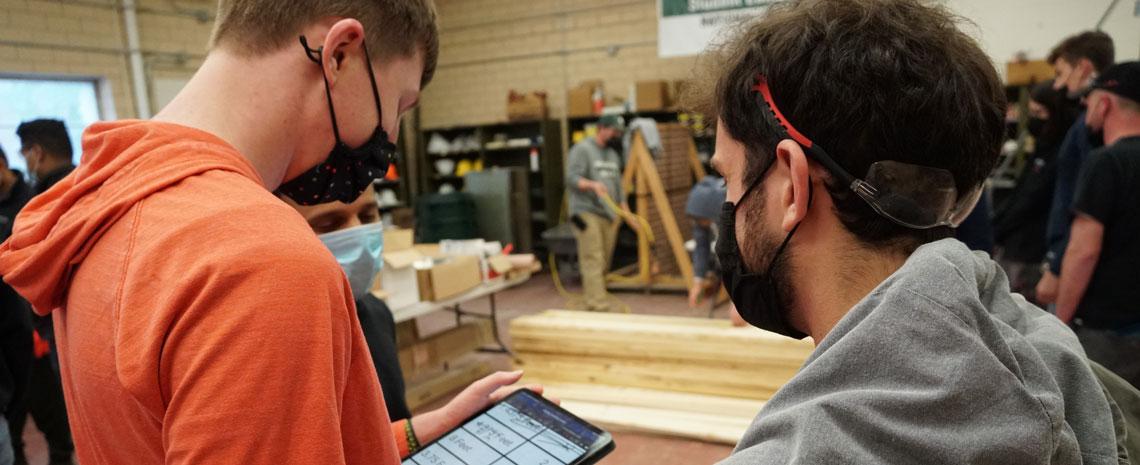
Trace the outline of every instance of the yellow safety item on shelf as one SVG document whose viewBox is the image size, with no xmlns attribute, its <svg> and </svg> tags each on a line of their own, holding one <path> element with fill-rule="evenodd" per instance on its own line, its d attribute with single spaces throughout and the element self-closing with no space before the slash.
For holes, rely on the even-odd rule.
<svg viewBox="0 0 1140 465">
<path fill-rule="evenodd" d="M 463 160 L 459 162 L 455 171 L 455 176 L 462 177 L 466 174 L 472 171 L 473 165 L 470 160 Z"/>
</svg>

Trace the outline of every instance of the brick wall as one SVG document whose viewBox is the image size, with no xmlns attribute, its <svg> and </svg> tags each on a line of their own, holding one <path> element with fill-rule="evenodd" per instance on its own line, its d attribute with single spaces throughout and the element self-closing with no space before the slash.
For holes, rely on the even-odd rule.
<svg viewBox="0 0 1140 465">
<path fill-rule="evenodd" d="M 117 1 L 105 0 L 60 1 L 56 0 L 0 0 L 0 74 L 67 76 L 102 79 L 105 100 L 113 101 L 113 113 L 107 116 L 126 118 L 136 117 L 124 26 Z M 158 76 L 188 77 L 199 65 L 204 54 L 212 25 L 210 21 L 201 22 L 183 10 L 200 10 L 212 13 L 217 4 L 209 0 L 181 0 L 174 2 L 159 0 L 142 0 L 138 17 L 141 47 L 144 52 L 148 80 Z"/>
<path fill-rule="evenodd" d="M 441 38 L 441 61 L 436 80 L 427 90 L 422 101 L 424 127 L 436 127 L 506 120 L 505 103 L 508 90 L 547 90 L 553 118 L 564 115 L 566 89 L 585 79 L 603 79 L 608 93 L 626 96 L 630 84 L 644 79 L 681 79 L 691 76 L 696 58 L 660 59 L 656 55 L 657 25 L 656 0 L 435 0 L 440 14 Z M 1003 74 L 1006 62 L 1018 51 L 1026 51 L 1031 58 L 1042 58 L 1062 37 L 1094 26 L 1112 0 L 1008 0 L 996 3 L 989 0 L 952 0 L 944 3 L 974 22 L 963 26 L 967 32 L 977 37 Z M 1134 15 L 1132 1 L 1121 2 L 1102 26 L 1116 41 L 1118 61 L 1140 57 L 1140 16 Z M 605 48 L 618 45 L 616 54 L 610 55 Z"/>
<path fill-rule="evenodd" d="M 546 90 L 549 94 L 552 118 L 562 116 L 566 89 L 585 79 L 602 79 L 609 93 L 625 96 L 631 83 L 646 79 L 682 79 L 691 75 L 695 58 L 663 59 L 657 58 L 656 0 L 435 0 L 440 13 L 442 61 L 435 81 L 422 98 L 422 122 L 425 128 L 505 120 L 505 99 L 509 90 Z M 102 78 L 117 117 L 135 117 L 122 19 L 115 0 L 0 0 L 0 74 L 43 74 Z M 1004 63 L 1015 50 L 1028 50 L 1031 57 L 1039 57 L 1063 35 L 1092 26 L 1111 0 L 1089 0 L 1088 5 L 1070 0 L 1010 0 L 997 7 L 987 0 L 956 0 L 948 4 L 975 22 L 977 28 L 971 27 L 996 62 Z M 213 14 L 215 0 L 140 0 L 140 38 L 146 57 L 147 79 L 186 79 L 200 63 L 212 25 L 194 17 L 193 10 Z M 1117 41 L 1118 59 L 1136 59 L 1140 42 L 1140 19 L 1132 14 L 1131 2 L 1122 2 L 1104 26 Z"/>
<path fill-rule="evenodd" d="M 437 0 L 441 32 L 441 59 L 435 80 L 425 92 L 422 101 L 424 127 L 436 127 L 506 120 L 506 97 L 509 90 L 548 92 L 552 118 L 564 115 L 566 89 L 586 79 L 603 79 L 608 94 L 626 96 L 630 86 L 638 80 L 655 79 L 680 79 L 688 77 L 695 62 L 694 58 L 662 59 L 657 58 L 656 0 Z"/>
</svg>

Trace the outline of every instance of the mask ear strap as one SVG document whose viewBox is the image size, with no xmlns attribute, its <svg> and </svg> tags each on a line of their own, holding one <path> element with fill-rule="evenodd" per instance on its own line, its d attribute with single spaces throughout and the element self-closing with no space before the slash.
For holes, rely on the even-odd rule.
<svg viewBox="0 0 1140 465">
<path fill-rule="evenodd" d="M 377 84 L 373 69 L 370 60 L 370 55 L 367 48 L 366 39 L 362 43 L 363 50 L 365 55 L 366 67 L 370 78 L 370 82 L 375 104 L 378 114 L 378 126 L 383 127 L 383 118 L 381 102 L 379 95 Z"/>
<path fill-rule="evenodd" d="M 789 244 L 792 238 L 798 229 L 803 224 L 801 219 L 786 236 L 774 255 L 772 260 L 769 265 L 767 272 L 768 275 L 771 276 L 772 271 L 777 260 L 781 255 Z M 809 177 L 809 194 L 808 205 L 810 209 L 812 203 L 814 190 L 811 178 Z"/>
<path fill-rule="evenodd" d="M 342 143 L 339 133 L 339 129 L 335 112 L 334 106 L 332 102 L 331 91 L 328 80 L 323 67 L 323 46 L 313 49 L 309 47 L 307 40 L 305 36 L 300 36 L 300 41 L 305 50 L 307 57 L 319 65 L 321 69 L 322 78 L 326 89 L 326 97 L 335 138 L 338 144 Z M 368 71 L 371 73 L 371 66 Z"/>
</svg>

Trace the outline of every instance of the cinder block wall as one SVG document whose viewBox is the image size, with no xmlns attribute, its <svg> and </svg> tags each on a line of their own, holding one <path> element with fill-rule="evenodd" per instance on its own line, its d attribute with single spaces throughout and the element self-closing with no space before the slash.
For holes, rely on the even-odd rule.
<svg viewBox="0 0 1140 465">
<path fill-rule="evenodd" d="M 585 79 L 603 79 L 609 94 L 627 96 L 630 84 L 647 79 L 683 79 L 690 76 L 697 58 L 661 59 L 657 57 L 656 0 L 435 0 L 440 16 L 442 54 L 436 79 L 422 98 L 422 123 L 427 128 L 505 120 L 506 93 L 511 89 L 548 91 L 552 118 L 564 114 L 566 89 Z M 101 78 L 106 96 L 113 104 L 115 118 L 136 117 L 119 0 L 0 0 L 0 74 L 39 74 Z M 1063 36 L 1093 26 L 1111 0 L 1011 0 L 995 3 L 988 0 L 956 0 L 947 4 L 975 22 L 966 28 L 979 38 L 1001 71 L 1015 50 L 1028 50 L 1031 58 L 1040 58 Z M 187 79 L 202 62 L 212 24 L 216 0 L 140 0 L 140 35 L 148 79 Z M 1131 2 L 1121 2 L 1103 27 L 1117 40 L 1118 60 L 1135 59 L 1140 51 L 1140 17 L 1134 16 Z M 205 22 L 193 13 L 207 13 Z"/>
<path fill-rule="evenodd" d="M 102 0 L 62 1 L 58 0 L 0 0 L 0 73 L 8 75 L 46 75 L 64 77 L 101 78 L 105 97 L 113 103 L 113 117 L 131 118 L 136 116 L 127 51 L 126 35 L 118 0 Z M 193 10 L 207 12 L 211 19 L 217 2 L 209 0 L 141 0 L 139 6 L 139 28 L 141 47 L 144 53 L 148 80 L 158 76 L 188 77 L 200 64 L 207 46 L 212 20 L 201 21 L 192 15 Z"/>
<path fill-rule="evenodd" d="M 422 101 L 422 124 L 427 128 L 501 121 L 506 119 L 506 100 L 509 90 L 547 92 L 552 117 L 559 118 L 565 113 L 565 91 L 583 80 L 598 79 L 603 80 L 608 95 L 627 96 L 630 85 L 639 80 L 656 79 L 682 79 L 690 77 L 695 58 L 661 59 L 657 57 L 657 33 L 656 0 L 436 0 L 441 27 L 441 59 L 435 80 L 425 92 Z"/>
</svg>

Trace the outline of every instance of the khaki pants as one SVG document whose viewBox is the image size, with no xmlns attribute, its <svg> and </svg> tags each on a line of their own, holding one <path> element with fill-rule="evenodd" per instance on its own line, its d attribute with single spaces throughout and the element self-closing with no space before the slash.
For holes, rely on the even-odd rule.
<svg viewBox="0 0 1140 465">
<path fill-rule="evenodd" d="M 616 232 L 612 221 L 606 218 L 595 214 L 583 212 L 578 214 L 586 226 L 584 230 L 574 229 L 577 243 L 580 274 L 584 289 L 585 308 L 590 311 L 613 311 L 612 301 L 616 299 L 609 295 L 606 289 L 605 275 L 608 271 L 611 258 L 616 238 Z"/>
</svg>

